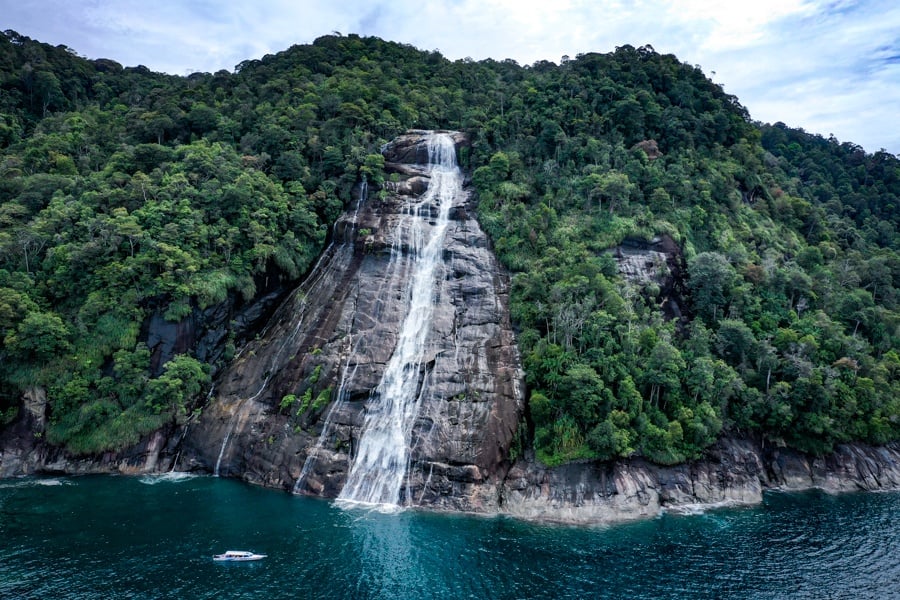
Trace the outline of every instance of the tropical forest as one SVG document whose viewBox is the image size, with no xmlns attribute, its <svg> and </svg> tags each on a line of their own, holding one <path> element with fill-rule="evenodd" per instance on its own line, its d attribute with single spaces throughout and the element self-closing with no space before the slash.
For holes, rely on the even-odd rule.
<svg viewBox="0 0 900 600">
<path fill-rule="evenodd" d="M 9 30 L 0 35 L 0 428 L 16 422 L 36 389 L 46 395 L 48 425 L 44 441 L 78 456 L 125 449 L 160 428 L 183 423 L 202 410 L 215 376 L 254 334 L 252 328 L 228 325 L 221 353 L 211 353 L 197 343 L 161 352 L 148 337 L 151 321 L 186 328 L 219 305 L 239 306 L 288 289 L 303 280 L 333 235 L 332 224 L 355 201 L 354 190 L 363 179 L 376 197 L 390 181 L 381 148 L 409 128 L 463 131 L 468 141 L 459 154 L 478 219 L 510 279 L 509 309 L 524 370 L 527 402 L 514 449 L 550 466 L 576 461 L 640 457 L 665 466 L 695 460 L 723 436 L 742 436 L 820 456 L 851 440 L 877 445 L 900 439 L 900 158 L 778 123 L 762 124 L 697 66 L 641 45 L 520 66 L 515 60 L 449 60 L 439 52 L 357 35 L 332 35 L 218 72 L 175 76 L 79 55 L 77 49 L 49 45 Z M 620 257 L 634 248 L 655 248 L 658 261 L 635 276 L 622 271 Z"/>
</svg>

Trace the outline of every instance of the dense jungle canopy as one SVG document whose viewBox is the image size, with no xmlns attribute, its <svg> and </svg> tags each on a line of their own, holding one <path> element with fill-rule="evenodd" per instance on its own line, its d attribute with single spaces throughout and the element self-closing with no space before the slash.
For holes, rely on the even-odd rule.
<svg viewBox="0 0 900 600">
<path fill-rule="evenodd" d="M 900 163 L 898 157 L 788 127 L 754 123 L 744 107 L 695 67 L 646 46 L 523 66 L 511 61 L 448 60 L 439 53 L 360 36 L 330 36 L 223 71 L 176 77 L 80 56 L 7 30 L 0 42 L 0 424 L 15 420 L 27 389 L 43 388 L 49 401 L 48 441 L 80 454 L 125 448 L 156 428 L 184 420 L 201 407 L 215 369 L 189 348 L 161 364 L 147 342 L 147 322 L 154 317 L 177 322 L 225 301 L 250 302 L 276 281 L 291 283 L 302 278 L 327 242 L 330 225 L 351 201 L 351 189 L 364 175 L 375 190 L 387 179 L 379 147 L 409 127 L 464 130 L 472 142 L 459 157 L 475 189 L 478 217 L 511 277 L 511 311 L 527 376 L 528 408 L 518 450 L 533 448 L 545 464 L 640 455 L 663 465 L 691 460 L 723 434 L 748 435 L 818 454 L 850 439 L 879 444 L 900 438 Z M 665 240 L 676 263 L 667 284 L 626 278 L 620 273 L 612 250 L 622 244 Z M 227 361 L 243 340 L 233 337 L 221 361 Z"/>
</svg>

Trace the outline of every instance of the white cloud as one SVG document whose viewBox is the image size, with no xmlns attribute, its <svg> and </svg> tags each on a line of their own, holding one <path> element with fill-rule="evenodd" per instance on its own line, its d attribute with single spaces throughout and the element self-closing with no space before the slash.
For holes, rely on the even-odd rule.
<svg viewBox="0 0 900 600">
<path fill-rule="evenodd" d="M 588 52 L 611 52 L 616 46 L 649 44 L 690 64 L 698 64 L 730 93 L 737 95 L 756 120 L 777 121 L 862 144 L 868 151 L 884 147 L 900 153 L 900 130 L 895 107 L 900 105 L 900 3 L 890 0 L 757 0 L 750 2 L 710 0 L 476 0 L 387 0 L 336 2 L 277 0 L 264 2 L 196 0 L 159 0 L 152 5 L 140 0 L 86 0 L 76 3 L 65 0 L 0 0 L 5 27 L 52 44 L 62 43 L 89 57 L 108 57 L 128 65 L 144 64 L 152 69 L 179 74 L 233 68 L 237 63 L 312 41 L 333 31 L 374 35 L 429 50 L 438 49 L 449 58 L 511 58 L 523 65 Z"/>
<path fill-rule="evenodd" d="M 770 35 L 770 24 L 788 17 L 812 15 L 815 9 L 812 3 L 805 0 L 755 0 L 751 2 L 723 2 L 719 0 L 674 0 L 666 12 L 667 17 L 697 28 L 703 24 L 706 28 L 704 37 L 699 40 L 701 50 L 708 52 L 717 52 L 750 47 L 765 41 Z"/>
</svg>

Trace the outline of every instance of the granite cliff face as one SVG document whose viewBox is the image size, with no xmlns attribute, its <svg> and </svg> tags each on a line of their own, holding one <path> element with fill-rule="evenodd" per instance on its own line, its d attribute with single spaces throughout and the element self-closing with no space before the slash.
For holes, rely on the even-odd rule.
<svg viewBox="0 0 900 600">
<path fill-rule="evenodd" d="M 400 176 L 386 185 L 387 195 L 382 199 L 364 197 L 336 223 L 333 241 L 308 279 L 279 307 L 269 325 L 218 378 L 213 400 L 187 433 L 178 469 L 204 469 L 258 483 L 326 497 L 335 497 L 343 486 L 352 455 L 357 447 L 366 411 L 377 410 L 369 401 L 394 351 L 407 309 L 411 256 L 416 252 L 409 234 L 428 236 L 435 223 L 437 207 L 425 207 L 424 218 L 409 214 L 408 207 L 429 186 L 425 132 L 409 132 L 385 148 L 387 169 Z M 507 311 L 507 283 L 469 206 L 469 194 L 464 191 L 453 200 L 432 294 L 435 302 L 422 358 L 416 364 L 420 398 L 412 432 L 405 503 L 481 511 L 495 504 L 496 490 L 508 467 L 507 455 L 523 409 L 520 366 Z M 462 136 L 454 133 L 456 145 L 464 143 Z"/>
<path fill-rule="evenodd" d="M 756 442 L 743 439 L 724 438 L 712 447 L 703 460 L 671 467 L 663 467 L 638 459 L 601 463 L 572 464 L 550 469 L 528 462 L 517 463 L 510 471 L 502 489 L 502 512 L 522 518 L 581 524 L 615 522 L 657 516 L 662 510 L 689 511 L 710 507 L 761 503 L 763 490 L 796 491 L 818 489 L 833 492 L 900 490 L 900 444 L 877 447 L 853 444 L 839 446 L 832 455 L 816 458 L 785 448 L 763 448 Z"/>
</svg>

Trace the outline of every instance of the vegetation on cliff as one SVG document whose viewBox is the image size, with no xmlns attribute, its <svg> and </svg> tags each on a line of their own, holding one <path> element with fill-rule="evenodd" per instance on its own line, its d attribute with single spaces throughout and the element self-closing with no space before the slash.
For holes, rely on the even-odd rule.
<svg viewBox="0 0 900 600">
<path fill-rule="evenodd" d="M 848 439 L 879 443 L 900 437 L 900 240 L 900 160 L 776 124 L 753 124 L 742 106 L 696 68 L 642 46 L 522 67 L 511 61 L 448 61 L 442 55 L 372 38 L 331 36 L 217 73 L 174 77 L 94 60 L 8 32 L 0 37 L 0 410 L 11 420 L 23 389 L 40 385 L 49 391 L 49 440 L 83 453 L 123 447 L 168 422 L 187 419 L 210 380 L 210 369 L 188 348 L 173 354 L 147 345 L 150 319 L 184 322 L 225 301 L 250 302 L 276 279 L 296 280 L 310 267 L 361 174 L 377 186 L 384 181 L 379 146 L 407 128 L 451 128 L 466 131 L 473 142 L 461 158 L 477 190 L 479 218 L 512 276 L 511 307 L 529 386 L 529 426 L 521 429 L 544 463 L 641 454 L 661 464 L 693 459 L 724 431 L 741 431 L 819 454 Z M 629 239 L 651 240 L 662 235 L 679 246 L 672 285 L 642 284 L 621 276 L 610 249 Z"/>
</svg>

